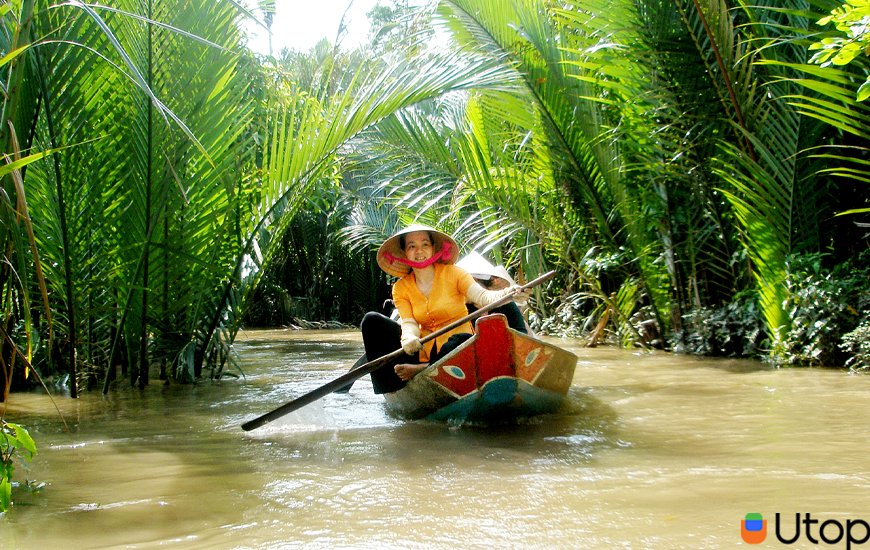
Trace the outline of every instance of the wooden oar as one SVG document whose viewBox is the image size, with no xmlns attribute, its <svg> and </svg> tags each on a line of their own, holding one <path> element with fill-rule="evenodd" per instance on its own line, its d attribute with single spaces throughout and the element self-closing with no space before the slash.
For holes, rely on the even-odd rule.
<svg viewBox="0 0 870 550">
<path fill-rule="evenodd" d="M 241 424 L 242 430 L 249 431 L 260 427 L 265 424 L 292 412 L 346 386 L 357 379 L 376 370 L 390 361 L 404 355 L 404 351 L 400 348 L 395 351 L 353 369 L 341 376 L 261 416 Z M 550 279 L 555 275 L 555 271 L 551 271 L 518 288 L 516 293 L 508 294 L 497 301 L 479 309 L 422 338 L 420 343 L 425 343 L 438 337 L 484 314 L 513 300 L 515 294 L 534 287 Z"/>
</svg>

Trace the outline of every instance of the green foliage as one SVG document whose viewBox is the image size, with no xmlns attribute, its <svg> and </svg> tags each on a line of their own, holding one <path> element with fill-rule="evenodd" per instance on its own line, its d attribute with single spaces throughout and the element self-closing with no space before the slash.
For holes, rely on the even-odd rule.
<svg viewBox="0 0 870 550">
<path fill-rule="evenodd" d="M 307 222 L 318 221 L 319 190 L 333 188 L 338 177 L 339 152 L 352 138 L 399 110 L 451 91 L 502 83 L 507 70 L 487 59 L 421 51 L 419 58 L 369 64 L 326 57 L 308 89 L 263 70 L 244 47 L 238 24 L 240 6 L 234 2 L 156 0 L 146 3 L 122 0 L 109 7 L 71 2 L 47 10 L 45 3 L 25 3 L 21 13 L 3 12 L 5 25 L 33 24 L 42 38 L 39 48 L 21 49 L 31 35 L 12 29 L 1 35 L 17 66 L 3 88 L 14 91 L 2 112 L 18 121 L 28 141 L 20 149 L 55 150 L 54 156 L 27 165 L 26 185 L 33 225 L 31 236 L 13 220 L 27 218 L 20 209 L 25 199 L 6 178 L 3 211 L 4 249 L 16 255 L 4 259 L 0 285 L 16 282 L 16 292 L 3 292 L 7 334 L 26 316 L 24 353 L 29 360 L 31 343 L 43 341 L 30 335 L 57 332 L 58 349 L 39 349 L 48 371 L 69 371 L 73 396 L 78 382 L 94 383 L 102 376 L 107 391 L 119 365 L 132 383 L 146 387 L 152 360 L 163 364 L 163 371 L 185 381 L 221 376 L 248 300 L 254 295 L 263 268 L 279 255 L 283 237 L 297 215 L 302 245 L 317 278 L 307 292 L 327 292 L 350 268 L 335 258 L 318 255 L 318 243 L 308 239 Z M 48 307 L 40 320 L 29 320 L 41 294 Z M 60 146 L 95 136 L 102 138 L 72 149 Z M 45 284 L 33 272 L 45 268 Z M 337 233 L 338 224 L 330 223 L 328 235 Z"/>
<path fill-rule="evenodd" d="M 685 314 L 682 330 L 672 336 L 671 346 L 674 351 L 702 355 L 732 357 L 756 357 L 762 354 L 765 340 L 764 323 L 758 304 L 758 299 L 754 292 L 748 291 L 737 295 L 734 300 L 721 307 L 704 307 L 691 310 Z"/>
<path fill-rule="evenodd" d="M 843 5 L 832 10 L 831 14 L 820 19 L 817 23 L 822 26 L 833 24 L 841 34 L 833 36 L 827 36 L 809 46 L 809 50 L 817 52 L 810 58 L 810 63 L 817 63 L 824 67 L 832 65 L 837 66 L 848 65 L 860 55 L 870 53 L 870 0 L 847 0 Z M 870 75 L 857 90 L 857 101 L 865 101 L 870 95 Z"/>
<path fill-rule="evenodd" d="M 336 187 L 325 184 L 315 187 L 316 199 L 312 197 L 311 208 L 294 216 L 284 233 L 268 268 L 264 273 L 245 312 L 245 323 L 250 326 L 283 326 L 310 321 L 333 321 L 356 325 L 366 311 L 378 309 L 386 297 L 379 290 L 384 278 L 370 271 L 371 257 L 367 251 L 353 251 L 341 239 L 341 230 L 349 225 L 349 205 L 341 200 Z"/>
<path fill-rule="evenodd" d="M 31 460 L 37 453 L 37 446 L 27 430 L 18 424 L 10 423 L 0 419 L 0 468 L 3 468 L 0 472 L 0 512 L 6 512 L 12 505 L 12 480 L 14 469 L 14 459 L 20 459 Z"/>
<path fill-rule="evenodd" d="M 547 262 L 564 270 L 563 294 L 551 304 L 537 301 L 539 326 L 562 333 L 586 332 L 603 322 L 622 345 L 659 342 L 668 332 L 681 349 L 731 356 L 758 353 L 762 344 L 779 352 L 792 323 L 787 306 L 787 257 L 816 251 L 831 241 L 842 258 L 853 253 L 852 240 L 839 238 L 840 225 L 821 223 L 838 204 L 854 204 L 843 190 L 866 178 L 864 112 L 841 109 L 842 93 L 823 82 L 826 72 L 805 63 L 811 24 L 836 3 L 774 2 L 728 4 L 717 0 L 648 2 L 580 0 L 544 5 L 536 1 L 451 0 L 439 3 L 436 20 L 449 30 L 457 47 L 507 61 L 516 71 L 512 89 L 443 98 L 433 109 L 388 120 L 367 134 L 358 151 L 367 158 L 377 205 L 398 220 L 427 219 L 455 232 L 465 246 L 507 258 L 517 270 L 533 272 Z M 843 129 L 862 136 L 843 149 Z"/>
<path fill-rule="evenodd" d="M 854 256 L 861 240 L 846 238 L 833 213 L 867 205 L 856 185 L 868 182 L 868 106 L 855 102 L 850 87 L 859 69 L 837 64 L 855 49 L 832 41 L 825 67 L 805 62 L 814 22 L 827 12 L 860 43 L 865 2 L 851 2 L 839 13 L 833 0 L 764 2 L 588 0 L 444 0 L 432 11 L 413 11 L 402 1 L 372 14 L 384 27 L 372 42 L 384 55 L 365 59 L 363 50 L 346 57 L 324 42 L 311 52 L 262 61 L 244 51 L 236 1 L 120 0 L 109 7 L 68 1 L 48 10 L 45 1 L 8 3 L 0 10 L 4 98 L 3 144 L 10 160 L 27 151 L 32 155 L 5 167 L 0 218 L 5 257 L 0 270 L 4 329 L 28 361 L 41 342 L 59 342 L 34 353 L 59 371 L 86 365 L 87 381 L 127 365 L 131 381 L 146 383 L 150 358 L 172 365 L 178 379 L 220 376 L 245 309 L 278 305 L 283 292 L 316 305 L 317 316 L 351 319 L 386 286 L 369 256 L 385 236 L 412 220 L 452 230 L 464 247 L 485 253 L 524 279 L 556 266 L 563 296 L 534 302 L 555 330 L 574 331 L 602 324 L 621 345 L 650 344 L 673 330 L 680 349 L 727 355 L 755 353 L 766 336 L 774 350 L 802 362 L 833 362 L 848 349 L 860 359 L 862 327 L 848 321 L 853 312 L 822 303 L 858 285 L 847 271 L 794 271 L 786 259 L 806 257 L 829 245 L 837 259 Z M 432 35 L 428 15 L 452 33 L 450 47 L 428 49 L 418 40 Z M 10 127 L 26 139 L 16 147 Z"/>
<path fill-rule="evenodd" d="M 0 86 L 4 90 L 0 112 L 0 146 L 4 161 L 0 183 L 0 245 L 4 249 L 0 267 L 0 359 L 0 400 L 5 400 L 13 374 L 10 360 L 19 354 L 27 365 L 32 359 L 33 348 L 40 339 L 36 329 L 34 317 L 40 306 L 41 296 L 46 318 L 50 320 L 51 315 L 44 276 L 32 259 L 38 254 L 28 200 L 21 171 L 30 163 L 43 157 L 47 152 L 36 149 L 22 160 L 21 155 L 31 151 L 27 138 L 27 122 L 37 108 L 25 79 L 28 66 L 28 57 L 32 54 L 30 31 L 34 2 L 30 0 L 16 3 L 4 3 L 0 9 L 0 51 L 5 52 L 0 62 Z"/>
<path fill-rule="evenodd" d="M 853 370 L 866 371 L 870 370 L 870 318 L 864 318 L 856 329 L 844 335 L 840 346 L 843 351 L 850 356 L 844 364 Z"/>
<path fill-rule="evenodd" d="M 45 107 L 32 130 L 36 143 L 65 143 L 77 136 L 103 136 L 100 141 L 54 155 L 53 162 L 30 166 L 27 174 L 28 186 L 35 190 L 32 213 L 57 315 L 56 328 L 70 353 L 53 355 L 55 369 L 73 371 L 81 362 L 92 367 L 71 378 L 73 395 L 76 381 L 92 386 L 103 378 L 107 388 L 118 364 L 128 367 L 129 381 L 143 387 L 148 383 L 151 360 L 176 365 L 179 378 L 201 370 L 203 363 L 219 367 L 222 345 L 214 310 L 226 307 L 217 299 L 240 244 L 232 236 L 238 226 L 237 217 L 252 210 L 252 193 L 243 191 L 240 167 L 250 171 L 253 162 L 252 101 L 244 60 L 232 51 L 241 45 L 236 8 L 223 2 L 161 0 L 147 3 L 119 1 L 110 8 L 72 4 L 39 12 L 33 23 L 50 39 L 63 28 L 63 40 L 49 40 L 40 49 L 30 80 L 41 83 L 38 94 Z M 225 309 L 220 317 L 233 319 Z"/>
<path fill-rule="evenodd" d="M 776 363 L 793 365 L 840 366 L 848 363 L 853 367 L 866 359 L 865 343 L 854 346 L 861 334 L 866 333 L 866 321 L 870 316 L 870 252 L 866 252 L 856 259 L 831 268 L 824 265 L 825 256 L 821 254 L 802 255 L 791 258 L 789 264 L 789 297 L 787 305 L 792 322 L 792 329 L 787 333 L 782 354 L 773 358 Z"/>
</svg>

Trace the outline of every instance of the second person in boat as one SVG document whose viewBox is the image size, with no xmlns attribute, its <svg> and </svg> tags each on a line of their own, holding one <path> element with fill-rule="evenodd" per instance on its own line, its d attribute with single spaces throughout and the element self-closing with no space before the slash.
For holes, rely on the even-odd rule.
<svg viewBox="0 0 870 550">
<path fill-rule="evenodd" d="M 468 272 L 483 287 L 488 290 L 501 290 L 517 285 L 503 265 L 495 266 L 477 252 L 472 251 L 459 260 L 456 265 Z M 533 335 L 532 331 L 525 319 L 517 301 L 523 300 L 524 296 L 518 296 L 516 301 L 512 301 L 494 309 L 489 313 L 499 313 L 504 314 L 509 327 L 522 333 Z M 475 309 L 473 305 L 468 308 L 470 313 Z"/>
<path fill-rule="evenodd" d="M 400 318 L 397 322 L 377 312 L 368 312 L 360 323 L 367 359 L 371 361 L 401 348 L 406 353 L 405 357 L 384 365 L 371 375 L 375 393 L 389 393 L 401 389 L 406 382 L 433 362 L 453 350 L 473 334 L 472 323 L 468 321 L 423 345 L 420 339 L 468 315 L 466 301 L 482 308 L 518 290 L 516 286 L 496 291 L 487 290 L 474 280 L 469 273 L 455 265 L 459 252 L 457 244 L 448 234 L 424 225 L 414 224 L 396 233 L 383 243 L 377 253 L 377 263 L 387 274 L 400 278 L 393 284 L 392 297 Z"/>
</svg>

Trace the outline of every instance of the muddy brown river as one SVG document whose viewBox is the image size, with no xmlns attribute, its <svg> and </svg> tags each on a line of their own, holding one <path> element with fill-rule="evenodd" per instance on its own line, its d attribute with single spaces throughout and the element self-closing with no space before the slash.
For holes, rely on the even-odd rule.
<svg viewBox="0 0 870 550">
<path fill-rule="evenodd" d="M 235 346 L 245 378 L 193 386 L 153 384 L 143 392 L 122 385 L 104 398 L 98 391 L 75 400 L 56 395 L 55 401 L 71 430 L 67 432 L 52 401 L 43 394 L 12 394 L 5 419 L 27 426 L 40 449 L 33 462 L 16 465 L 15 480 L 33 485 L 13 490 L 14 507 L 0 518 L 0 548 L 221 548 L 246 549 L 323 548 L 423 549 L 438 548 L 754 548 L 742 541 L 741 524 L 750 512 L 763 516 L 766 540 L 756 548 L 870 548 L 870 467 L 868 461 L 870 414 L 870 377 L 829 369 L 771 370 L 759 362 L 703 359 L 670 354 L 583 348 L 580 341 L 550 339 L 580 356 L 567 404 L 561 413 L 495 429 L 393 420 L 365 376 L 345 395 L 334 394 L 256 430 L 244 433 L 240 425 L 346 372 L 361 353 L 362 344 L 356 331 L 243 331 Z"/>
</svg>

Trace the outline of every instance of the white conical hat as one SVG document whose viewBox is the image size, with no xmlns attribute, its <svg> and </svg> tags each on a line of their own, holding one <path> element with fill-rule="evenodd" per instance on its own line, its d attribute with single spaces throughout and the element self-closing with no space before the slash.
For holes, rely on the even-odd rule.
<svg viewBox="0 0 870 550">
<path fill-rule="evenodd" d="M 517 284 L 502 265 L 494 266 L 479 253 L 472 251 L 457 262 L 457 266 L 461 267 L 475 278 L 484 280 L 488 280 L 492 277 L 497 277 L 505 280 L 511 285 Z"/>
</svg>

